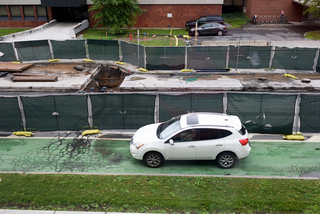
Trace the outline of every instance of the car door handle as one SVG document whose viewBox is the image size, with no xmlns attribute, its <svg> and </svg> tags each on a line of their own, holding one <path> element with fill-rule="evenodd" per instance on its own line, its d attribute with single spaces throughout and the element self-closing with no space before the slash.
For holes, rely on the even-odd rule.
<svg viewBox="0 0 320 214">
<path fill-rule="evenodd" d="M 216 144 L 216 146 L 223 146 L 223 144 Z"/>
<path fill-rule="evenodd" d="M 195 146 L 194 145 L 190 145 L 190 146 L 187 147 L 189 148 L 194 148 Z"/>
</svg>

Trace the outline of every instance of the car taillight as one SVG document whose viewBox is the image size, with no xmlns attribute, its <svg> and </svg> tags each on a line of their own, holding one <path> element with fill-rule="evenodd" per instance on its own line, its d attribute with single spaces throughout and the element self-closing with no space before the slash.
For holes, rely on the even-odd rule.
<svg viewBox="0 0 320 214">
<path fill-rule="evenodd" d="M 243 147 L 244 146 L 248 144 L 247 143 L 249 142 L 249 139 L 248 138 L 244 139 L 240 139 L 239 141 Z"/>
</svg>

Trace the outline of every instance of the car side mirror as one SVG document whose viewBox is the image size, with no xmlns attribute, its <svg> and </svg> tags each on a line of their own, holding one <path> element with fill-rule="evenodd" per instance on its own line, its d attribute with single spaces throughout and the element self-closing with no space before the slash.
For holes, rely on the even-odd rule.
<svg viewBox="0 0 320 214">
<path fill-rule="evenodd" d="M 170 145 L 174 145 L 174 142 L 171 138 L 169 141 Z"/>
</svg>

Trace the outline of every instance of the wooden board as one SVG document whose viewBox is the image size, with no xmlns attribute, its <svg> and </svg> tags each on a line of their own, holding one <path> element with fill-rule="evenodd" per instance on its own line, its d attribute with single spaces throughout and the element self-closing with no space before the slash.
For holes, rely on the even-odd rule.
<svg viewBox="0 0 320 214">
<path fill-rule="evenodd" d="M 25 70 L 33 66 L 35 64 L 31 63 L 0 63 L 0 71 L 11 72 L 20 72 Z"/>
</svg>

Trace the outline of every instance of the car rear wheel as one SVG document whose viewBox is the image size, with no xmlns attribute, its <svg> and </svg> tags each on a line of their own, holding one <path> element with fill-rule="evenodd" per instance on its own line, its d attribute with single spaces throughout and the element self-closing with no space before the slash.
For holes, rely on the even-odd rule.
<svg viewBox="0 0 320 214">
<path fill-rule="evenodd" d="M 163 164 L 164 160 L 163 156 L 160 153 L 156 152 L 151 152 L 147 153 L 144 157 L 144 161 L 146 165 L 152 168 L 156 168 L 161 166 Z"/>
<path fill-rule="evenodd" d="M 223 32 L 222 31 L 218 31 L 217 34 L 218 36 L 222 36 L 223 34 Z"/>
<path fill-rule="evenodd" d="M 219 167 L 226 169 L 231 168 L 234 166 L 237 161 L 237 157 L 233 153 L 227 152 L 223 152 L 225 153 L 221 153 L 218 157 L 217 160 L 217 165 L 218 163 Z"/>
</svg>

